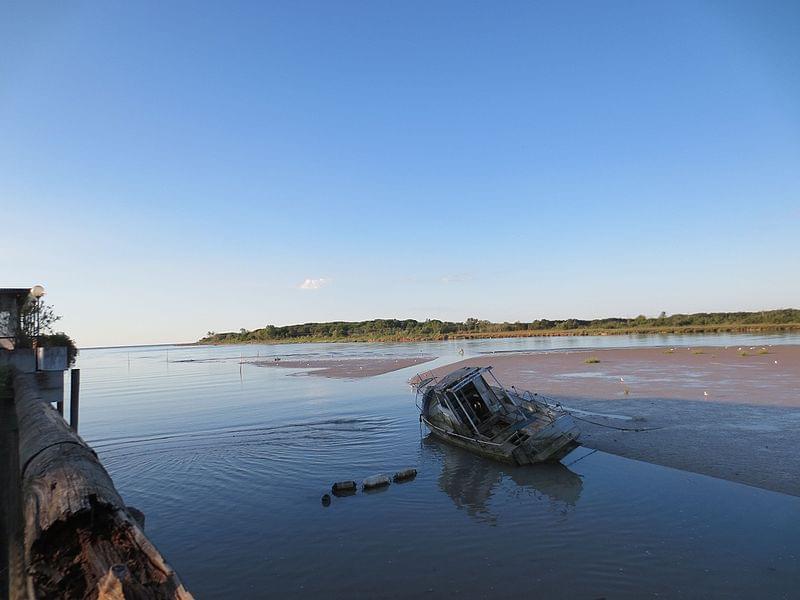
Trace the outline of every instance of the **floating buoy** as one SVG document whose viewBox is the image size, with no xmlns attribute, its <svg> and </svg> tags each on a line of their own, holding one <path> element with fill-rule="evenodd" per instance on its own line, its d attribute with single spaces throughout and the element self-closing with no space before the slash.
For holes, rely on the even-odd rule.
<svg viewBox="0 0 800 600">
<path fill-rule="evenodd" d="M 324 494 L 321 499 L 322 505 L 328 507 L 331 503 L 331 498 L 329 494 Z"/>
<path fill-rule="evenodd" d="M 415 478 L 417 474 L 417 470 L 413 468 L 409 468 L 396 472 L 393 477 L 393 481 L 396 483 L 409 481 Z"/>
<path fill-rule="evenodd" d="M 369 490 L 384 487 L 390 485 L 390 479 L 388 475 L 384 474 L 379 474 L 368 477 L 362 481 L 362 486 L 364 490 Z"/>
<path fill-rule="evenodd" d="M 356 482 L 351 480 L 352 481 L 343 481 L 335 482 L 332 486 L 331 490 L 334 495 L 343 495 L 354 494 L 357 490 L 357 486 Z"/>
</svg>

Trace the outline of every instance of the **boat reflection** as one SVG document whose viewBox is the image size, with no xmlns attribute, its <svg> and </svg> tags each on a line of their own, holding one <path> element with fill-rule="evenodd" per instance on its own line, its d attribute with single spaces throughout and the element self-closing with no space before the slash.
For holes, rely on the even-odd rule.
<svg viewBox="0 0 800 600">
<path fill-rule="evenodd" d="M 442 471 L 439 478 L 439 487 L 451 498 L 458 508 L 465 510 L 471 517 L 484 522 L 495 523 L 498 517 L 490 510 L 490 502 L 498 493 L 513 497 L 524 495 L 546 502 L 553 511 L 565 514 L 576 506 L 581 494 L 583 484 L 580 476 L 560 463 L 519 466 L 512 466 L 481 458 L 461 449 L 444 444 L 428 435 L 422 441 L 424 450 L 434 452 L 442 458 Z M 503 485 L 504 481 L 512 483 L 511 487 Z"/>
</svg>

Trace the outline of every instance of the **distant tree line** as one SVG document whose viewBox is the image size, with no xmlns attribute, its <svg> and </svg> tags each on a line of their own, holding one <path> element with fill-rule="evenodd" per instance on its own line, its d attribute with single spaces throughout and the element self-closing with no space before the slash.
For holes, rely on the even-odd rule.
<svg viewBox="0 0 800 600">
<path fill-rule="evenodd" d="M 781 309 L 777 310 L 753 312 L 705 313 L 662 315 L 653 318 L 640 315 L 634 318 L 610 318 L 590 320 L 576 319 L 553 320 L 540 319 L 529 322 L 506 322 L 496 323 L 471 317 L 462 322 L 452 322 L 433 319 L 422 321 L 411 319 L 378 319 L 356 322 L 341 321 L 280 326 L 269 325 L 258 329 L 219 333 L 209 332 L 199 343 L 231 343 L 301 341 L 402 341 L 476 337 L 497 337 L 502 334 L 517 335 L 551 335 L 563 333 L 583 334 L 674 331 L 686 330 L 699 331 L 734 331 L 761 328 L 800 328 L 800 309 Z"/>
</svg>

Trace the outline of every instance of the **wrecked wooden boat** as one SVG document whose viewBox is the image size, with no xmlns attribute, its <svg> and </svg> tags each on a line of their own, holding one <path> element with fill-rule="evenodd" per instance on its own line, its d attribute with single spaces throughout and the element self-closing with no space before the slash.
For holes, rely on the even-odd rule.
<svg viewBox="0 0 800 600">
<path fill-rule="evenodd" d="M 415 382 L 420 418 L 434 436 L 446 442 L 492 459 L 519 465 L 558 461 L 578 446 L 579 431 L 570 415 L 538 399 L 528 392 L 522 394 L 513 389 L 504 388 L 493 375 L 490 367 L 462 367 L 441 378 L 433 376 L 418 376 Z M 486 376 L 491 378 L 492 384 L 487 381 Z"/>
</svg>

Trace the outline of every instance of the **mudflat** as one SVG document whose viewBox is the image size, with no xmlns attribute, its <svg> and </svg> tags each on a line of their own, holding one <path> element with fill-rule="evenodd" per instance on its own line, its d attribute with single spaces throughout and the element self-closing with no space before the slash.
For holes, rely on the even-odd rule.
<svg viewBox="0 0 800 600">
<path fill-rule="evenodd" d="M 539 353 L 486 354 L 436 369 L 438 376 L 462 365 L 491 366 L 502 384 L 543 394 L 579 412 L 574 413 L 582 430 L 581 442 L 588 447 L 636 459 L 800 496 L 800 346 L 694 347 L 620 349 Z"/>
<path fill-rule="evenodd" d="M 384 358 L 361 358 L 290 360 L 258 360 L 250 363 L 262 367 L 275 367 L 301 369 L 310 374 L 333 378 L 357 378 L 375 376 L 435 360 L 435 356 L 416 356 L 414 357 Z"/>
</svg>

